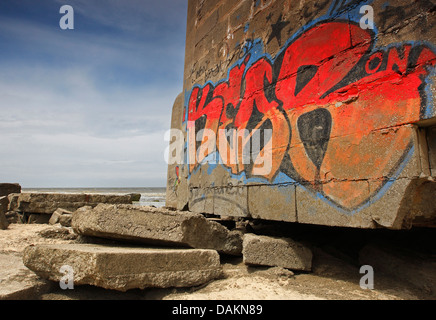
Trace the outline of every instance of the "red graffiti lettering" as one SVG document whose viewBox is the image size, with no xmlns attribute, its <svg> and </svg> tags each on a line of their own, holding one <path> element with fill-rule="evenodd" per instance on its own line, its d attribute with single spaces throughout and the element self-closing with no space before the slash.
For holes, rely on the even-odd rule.
<svg viewBox="0 0 436 320">
<path fill-rule="evenodd" d="M 191 136 L 189 153 L 193 152 L 198 156 L 191 159 L 191 173 L 205 157 L 215 150 L 220 154 L 223 164 L 234 174 L 245 172 L 247 177 L 258 176 L 272 181 L 280 171 L 312 190 L 322 195 L 338 206 L 348 210 L 359 207 L 381 188 L 400 165 L 410 149 L 413 133 L 407 125 L 422 120 L 425 103 L 424 81 L 436 61 L 436 54 L 426 46 L 406 44 L 373 51 L 374 33 L 348 22 L 327 22 L 313 26 L 287 45 L 273 61 L 263 57 L 248 66 L 250 55 L 230 70 L 228 80 L 191 89 L 188 105 L 188 119 L 196 133 L 203 129 L 210 129 L 216 138 Z M 261 139 L 260 150 L 247 161 L 244 157 L 246 147 L 254 144 L 256 130 L 260 130 L 271 129 L 272 135 Z M 261 160 L 268 152 L 271 160 L 267 171 L 261 169 Z M 195 139 L 208 148 L 202 148 L 199 155 Z M 372 180 L 374 184 L 369 188 L 367 182 L 359 183 L 355 181 Z M 394 128 L 395 133 L 383 132 L 382 128 Z M 215 142 L 216 149 L 210 147 Z"/>
</svg>

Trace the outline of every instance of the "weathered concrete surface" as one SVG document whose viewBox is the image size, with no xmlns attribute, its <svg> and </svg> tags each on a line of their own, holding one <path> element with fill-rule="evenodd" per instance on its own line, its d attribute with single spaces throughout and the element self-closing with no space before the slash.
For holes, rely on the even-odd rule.
<svg viewBox="0 0 436 320">
<path fill-rule="evenodd" d="M 172 211 L 160 208 L 141 206 L 100 204 L 94 208 L 88 207 L 82 207 L 73 213 L 72 224 L 73 229 L 79 234 L 87 236 L 93 236 L 114 239 L 131 240 L 155 244 L 167 244 L 207 249 L 214 249 L 227 254 L 240 255 L 242 248 L 242 241 L 241 234 L 236 231 L 231 231 L 217 222 L 209 221 L 202 215 L 188 212 Z"/>
<path fill-rule="evenodd" d="M 4 230 L 5 228 L 6 230 L 9 224 L 9 223 L 7 219 L 5 214 L 6 214 L 9 202 L 7 197 L 3 196 L 4 197 L 0 197 L 0 229 Z"/>
<path fill-rule="evenodd" d="M 74 272 L 74 285 L 80 285 L 87 284 L 115 290 L 124 291 L 137 288 L 141 289 L 153 287 L 165 288 L 172 287 L 187 287 L 199 285 L 219 277 L 222 272 L 218 253 L 214 250 L 192 249 L 174 249 L 127 247 L 117 247 L 89 244 L 73 245 L 43 245 L 27 247 L 23 253 L 23 261 L 26 266 L 43 278 L 59 282 L 65 274 L 59 271 L 62 266 L 67 265 L 71 267 Z"/>
<path fill-rule="evenodd" d="M 171 128 L 179 130 L 184 140 L 178 143 L 184 150 L 183 161 L 168 166 L 167 207 L 218 215 L 347 227 L 405 229 L 415 226 L 436 226 L 436 203 L 428 200 L 435 190 L 436 154 L 435 134 L 436 110 L 434 106 L 436 53 L 436 15 L 435 4 L 427 1 L 335 1 L 302 1 L 294 6 L 287 0 L 256 1 L 246 0 L 189 0 L 188 7 L 183 96 L 178 96 L 174 105 Z M 249 163 L 240 161 L 241 152 L 256 143 L 254 130 L 271 129 L 271 139 L 261 139 L 261 151 L 251 150 Z M 374 10 L 374 29 L 360 28 L 362 5 L 371 5 Z M 231 143 L 233 135 L 245 130 L 252 131 L 238 143 Z M 220 138 L 220 130 L 235 130 L 224 138 Z M 265 155 L 264 170 L 259 171 L 258 161 Z M 236 154 L 236 162 L 229 158 L 228 154 Z"/>
<path fill-rule="evenodd" d="M 250 234 L 248 233 L 243 236 L 243 260 L 245 264 L 255 265 L 274 266 L 297 270 L 310 271 L 312 267 L 312 252 L 308 247 L 289 238 L 283 238 Z"/>
<path fill-rule="evenodd" d="M 42 294 L 48 292 L 51 288 L 51 283 L 45 280 L 41 279 L 30 270 L 24 266 L 21 255 L 0 253 L 0 300 L 26 300 L 37 299 Z"/>
<path fill-rule="evenodd" d="M 59 208 L 62 208 L 69 211 L 74 211 L 83 206 L 91 206 L 93 207 L 100 203 L 106 203 L 115 204 L 119 203 L 124 204 L 132 204 L 133 199 L 137 199 L 137 195 L 133 194 L 127 194 L 123 195 L 115 194 L 85 194 L 81 193 L 75 194 L 49 193 L 22 193 L 18 194 L 9 194 L 9 211 L 14 211 L 47 214 L 51 214 Z"/>
<path fill-rule="evenodd" d="M 17 183 L 0 183 L 0 197 L 4 196 L 8 196 L 9 194 L 16 193 L 20 193 L 21 191 L 21 186 Z"/>
</svg>

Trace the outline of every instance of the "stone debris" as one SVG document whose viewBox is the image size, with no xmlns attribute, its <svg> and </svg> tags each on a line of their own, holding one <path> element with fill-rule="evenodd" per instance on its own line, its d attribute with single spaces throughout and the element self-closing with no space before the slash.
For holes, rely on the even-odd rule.
<svg viewBox="0 0 436 320">
<path fill-rule="evenodd" d="M 244 263 L 251 265 L 275 266 L 295 270 L 310 271 L 312 267 L 312 252 L 308 247 L 289 238 L 283 238 L 251 234 L 245 234 L 243 238 L 243 251 L 242 249 Z"/>
<path fill-rule="evenodd" d="M 82 207 L 73 213 L 72 224 L 73 229 L 81 235 L 123 240 L 136 241 L 152 244 L 186 246 L 194 248 L 213 249 L 225 254 L 240 255 L 242 250 L 242 237 L 239 231 L 230 231 L 222 225 L 214 221 L 208 221 L 203 215 L 187 212 L 175 211 L 145 206 L 99 204 L 96 208 Z"/>
<path fill-rule="evenodd" d="M 32 224 L 48 224 L 49 222 L 50 216 L 46 214 L 34 213 L 29 213 L 31 214 L 27 214 L 27 222 L 25 223 Z"/>
<path fill-rule="evenodd" d="M 51 239 L 75 240 L 78 238 L 78 235 L 73 232 L 72 228 L 64 227 L 57 227 L 59 228 L 54 227 L 50 227 L 48 228 L 40 231 L 39 234 L 41 237 Z"/>
<path fill-rule="evenodd" d="M 16 193 L 8 195 L 9 201 L 9 211 L 14 211 L 30 213 L 48 214 L 50 215 L 54 213 L 59 207 L 72 212 L 83 206 L 89 206 L 94 207 L 100 203 L 121 204 L 131 204 L 134 199 L 138 199 L 138 194 L 89 194 L 79 193 L 75 194 L 57 193 L 32 193 Z"/>
<path fill-rule="evenodd" d="M 203 284 L 221 276 L 222 272 L 219 254 L 214 250 L 190 249 L 150 248 L 98 245 L 93 244 L 66 244 L 62 245 L 46 245 L 28 246 L 23 253 L 23 264 L 42 278 L 58 282 L 65 276 L 65 272 L 61 272 L 61 267 L 66 266 L 72 271 L 74 285 L 92 285 L 108 289 L 123 291 L 136 288 L 142 289 L 147 288 L 189 287 Z"/>
<path fill-rule="evenodd" d="M 49 223 L 49 224 L 53 225 L 57 223 L 59 223 L 63 226 L 67 227 L 71 226 L 71 224 L 72 216 L 73 212 L 60 208 L 58 208 L 52 215 L 50 218 Z"/>
</svg>

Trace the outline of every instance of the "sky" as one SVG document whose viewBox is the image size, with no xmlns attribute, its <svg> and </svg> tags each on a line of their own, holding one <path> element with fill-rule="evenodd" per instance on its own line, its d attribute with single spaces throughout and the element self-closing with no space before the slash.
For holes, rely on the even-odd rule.
<svg viewBox="0 0 436 320">
<path fill-rule="evenodd" d="M 163 138 L 170 126 L 172 106 L 177 95 L 182 92 L 187 8 L 187 0 L 0 0 L 0 182 L 20 183 L 23 188 L 84 187 L 157 187 L 166 185 L 167 167 L 164 154 L 169 142 Z M 68 13 L 59 9 L 64 5 L 70 5 L 74 11 L 74 29 L 62 29 L 59 21 Z"/>
</svg>

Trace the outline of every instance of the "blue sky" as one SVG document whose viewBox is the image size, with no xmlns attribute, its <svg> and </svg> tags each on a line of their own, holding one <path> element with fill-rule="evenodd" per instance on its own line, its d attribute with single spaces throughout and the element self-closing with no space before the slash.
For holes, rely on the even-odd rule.
<svg viewBox="0 0 436 320">
<path fill-rule="evenodd" d="M 24 188 L 45 187 L 121 187 L 166 186 L 166 165 L 163 154 L 168 143 L 164 139 L 164 132 L 170 128 L 171 110 L 176 96 L 182 91 L 187 7 L 186 0 L 75 0 L 0 0 L 0 151 L 0 182 L 19 182 Z M 63 16 L 58 10 L 64 3 L 74 8 L 74 30 L 62 30 L 58 23 Z"/>
</svg>

